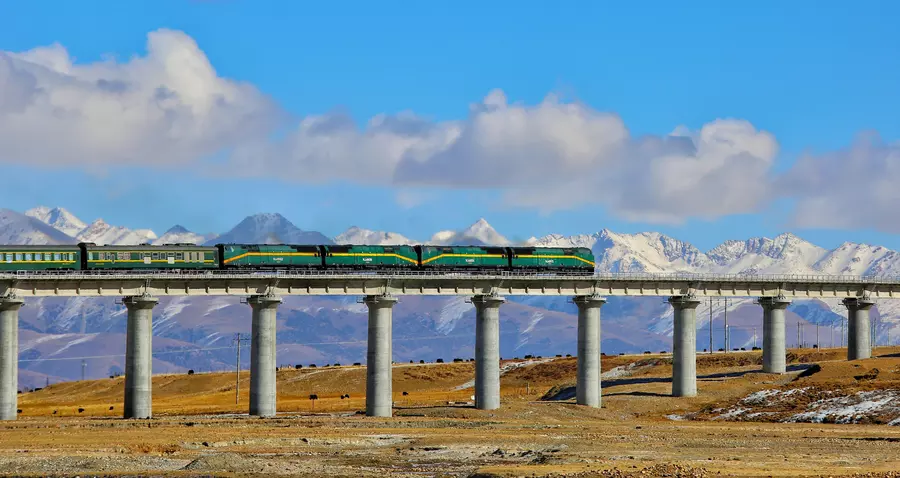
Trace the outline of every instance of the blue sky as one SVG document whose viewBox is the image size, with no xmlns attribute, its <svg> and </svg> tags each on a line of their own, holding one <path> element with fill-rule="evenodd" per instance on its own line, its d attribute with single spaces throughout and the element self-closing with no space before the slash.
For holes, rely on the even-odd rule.
<svg viewBox="0 0 900 478">
<path fill-rule="evenodd" d="M 139 2 L 0 2 L 0 52 L 22 52 L 58 42 L 78 65 L 88 65 L 114 58 L 120 65 L 148 54 L 148 34 L 162 28 L 181 32 L 195 42 L 219 77 L 249 84 L 272 104 L 253 111 L 279 111 L 277 125 L 252 141 L 278 142 L 308 116 L 349 114 L 360 129 L 376 115 L 412 112 L 432 126 L 464 121 L 492 90 L 502 90 L 509 103 L 534 108 L 551 92 L 594 112 L 617 114 L 631 138 L 665 136 L 681 125 L 695 131 L 719 119 L 743 120 L 773 136 L 778 148 L 765 172 L 767 179 L 791 174 L 800 155 L 811 154 L 811 165 L 795 174 L 828 170 L 829 175 L 800 193 L 773 201 L 741 196 L 738 207 L 660 220 L 652 203 L 633 215 L 602 193 L 543 212 L 533 202 L 512 200 L 504 188 L 477 187 L 455 176 L 440 184 L 414 184 L 416 202 L 398 201 L 398 185 L 390 180 L 368 181 L 352 174 L 355 163 L 344 163 L 318 180 L 300 177 L 309 165 L 283 163 L 278 156 L 259 163 L 264 175 L 239 172 L 255 163 L 232 163 L 227 156 L 245 143 L 223 144 L 219 152 L 211 139 L 185 153 L 175 144 L 159 148 L 179 157 L 174 163 L 99 161 L 86 168 L 78 157 L 100 157 L 108 149 L 78 151 L 79 141 L 64 146 L 74 159 L 49 161 L 39 147 L 0 148 L 0 161 L 14 174 L 42 180 L 15 181 L 1 192 L 2 205 L 20 211 L 40 204 L 64 206 L 86 221 L 101 216 L 110 223 L 163 231 L 176 222 L 198 232 L 222 232 L 253 212 L 280 212 L 300 227 L 334 235 L 351 225 L 425 238 L 440 229 L 465 227 L 482 216 L 509 238 L 553 233 L 574 234 L 608 228 L 623 232 L 659 230 L 707 249 L 727 239 L 793 232 L 823 246 L 833 247 L 846 240 L 900 247 L 898 218 L 889 218 L 896 196 L 872 193 L 853 200 L 882 212 L 857 221 L 832 221 L 822 212 L 848 198 L 823 189 L 866 191 L 865 181 L 840 174 L 841 160 L 815 160 L 852 147 L 859 134 L 876 131 L 887 145 L 888 155 L 869 160 L 889 178 L 892 146 L 900 137 L 900 32 L 895 28 L 900 8 L 897 2 L 691 2 L 687 5 L 668 2 L 570 2 L 560 7 L 541 2 L 344 2 L 246 2 L 228 0 Z M 491 164 L 497 157 L 468 148 L 470 165 Z M 772 178 L 768 186 L 801 189 L 797 179 L 782 182 Z M 823 218 L 797 221 L 795 211 L 815 211 Z M 564 204 L 568 186 L 560 181 L 553 193 Z M 556 162 L 553 154 L 535 154 L 534 162 Z M 373 145 L 368 143 L 351 158 L 360 162 Z M 622 187 L 622 179 L 615 179 L 597 188 Z M 54 141 L 40 130 L 31 141 Z M 644 194 L 652 185 L 634 186 L 634 194 Z M 532 163 L 524 157 L 516 165 L 526 170 Z M 219 138 L 236 136 L 226 127 Z M 251 147 L 251 158 L 265 154 Z M 36 161 L 28 152 L 42 152 Z"/>
</svg>

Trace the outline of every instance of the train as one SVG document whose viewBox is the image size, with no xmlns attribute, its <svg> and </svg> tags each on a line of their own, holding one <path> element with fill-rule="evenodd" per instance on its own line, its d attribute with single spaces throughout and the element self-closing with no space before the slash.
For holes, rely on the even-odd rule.
<svg viewBox="0 0 900 478">
<path fill-rule="evenodd" d="M 399 271 L 427 271 L 480 273 L 504 271 L 594 273 L 594 256 L 589 248 L 517 247 L 513 246 L 367 245 L 218 244 L 213 246 L 200 246 L 192 244 L 138 245 L 97 245 L 89 242 L 76 245 L 0 245 L 0 271 L 57 271 L 76 270 L 85 271 L 242 270 L 251 271 L 282 270 L 346 270 L 382 272 Z"/>
</svg>

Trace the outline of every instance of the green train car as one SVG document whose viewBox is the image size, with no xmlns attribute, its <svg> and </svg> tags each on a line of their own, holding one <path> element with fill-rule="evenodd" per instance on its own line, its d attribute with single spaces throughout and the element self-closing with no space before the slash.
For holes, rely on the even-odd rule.
<svg viewBox="0 0 900 478">
<path fill-rule="evenodd" d="M 509 268 L 508 248 L 502 247 L 462 246 L 415 246 L 420 258 L 420 264 L 423 269 L 456 270 L 493 269 Z"/>
<path fill-rule="evenodd" d="M 191 245 L 140 245 L 132 246 L 118 245 L 100 246 L 93 244 L 81 244 L 83 251 L 82 266 L 84 270 L 150 270 L 214 269 L 220 267 L 216 248 Z"/>
<path fill-rule="evenodd" d="M 279 268 L 323 268 L 323 260 L 320 247 L 312 245 L 265 245 L 243 244 L 217 244 L 217 248 L 223 269 L 238 268 L 258 268 L 262 269 Z"/>
<path fill-rule="evenodd" d="M 78 246 L 70 245 L 0 245 L 0 271 L 8 272 L 15 271 L 77 270 L 81 270 L 81 251 Z"/>
<path fill-rule="evenodd" d="M 419 264 L 419 258 L 415 247 L 402 245 L 388 246 L 353 245 L 328 245 L 321 246 L 324 256 L 324 264 L 326 268 L 342 268 L 357 269 L 380 268 L 417 268 Z"/>
<path fill-rule="evenodd" d="M 510 267 L 514 270 L 526 270 L 557 271 L 561 270 L 572 271 L 581 271 L 593 273 L 595 264 L 592 251 L 587 248 L 546 248 L 524 247 L 510 247 Z"/>
</svg>

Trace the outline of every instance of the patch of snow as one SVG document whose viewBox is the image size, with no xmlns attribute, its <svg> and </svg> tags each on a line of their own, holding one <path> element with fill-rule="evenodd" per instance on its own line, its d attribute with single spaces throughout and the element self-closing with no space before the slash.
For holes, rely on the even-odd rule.
<svg viewBox="0 0 900 478">
<path fill-rule="evenodd" d="M 808 404 L 810 411 L 796 414 L 785 420 L 789 422 L 803 422 L 822 423 L 826 421 L 833 421 L 840 424 L 856 423 L 867 417 L 891 412 L 900 414 L 900 394 L 897 390 L 860 391 L 853 395 L 821 400 Z"/>
<path fill-rule="evenodd" d="M 405 245 L 414 244 L 415 242 L 398 233 L 368 230 L 353 226 L 334 238 L 335 244 L 353 244 L 376 245 Z"/>
<path fill-rule="evenodd" d="M 468 313 L 473 310 L 472 305 L 466 302 L 466 297 L 458 296 L 447 300 L 441 308 L 439 315 L 435 320 L 435 328 L 438 333 L 445 335 L 449 334 L 455 328 L 457 323 Z"/>
</svg>

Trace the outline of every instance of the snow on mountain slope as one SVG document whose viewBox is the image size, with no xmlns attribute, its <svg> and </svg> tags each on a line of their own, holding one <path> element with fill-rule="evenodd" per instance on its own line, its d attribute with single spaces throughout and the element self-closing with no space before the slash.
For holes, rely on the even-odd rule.
<svg viewBox="0 0 900 478">
<path fill-rule="evenodd" d="M 6 209 L 0 209 L 0 244 L 36 245 L 51 244 L 75 244 L 75 239 L 35 218 L 31 217 Z"/>
<path fill-rule="evenodd" d="M 213 245 L 217 243 L 246 243 L 269 244 L 310 244 L 323 245 L 334 244 L 332 240 L 318 232 L 312 231 L 303 231 L 281 215 L 276 213 L 263 213 L 247 217 L 229 231 L 211 241 L 207 241 L 205 245 Z"/>
<path fill-rule="evenodd" d="M 786 233 L 777 236 L 773 239 L 763 237 L 753 238 L 743 241 L 728 241 L 708 252 L 708 256 L 719 266 L 715 272 L 743 274 L 782 274 L 786 273 L 805 274 L 816 273 L 814 266 L 827 251 L 804 240 L 792 234 Z"/>
<path fill-rule="evenodd" d="M 480 219 L 467 228 L 461 231 L 441 231 L 432 236 L 431 243 L 439 245 L 508 245 L 512 242 L 497 232 L 484 218 Z"/>
<path fill-rule="evenodd" d="M 44 223 L 49 225 L 69 236 L 74 237 L 88 225 L 65 209 L 57 207 L 51 208 L 44 206 L 39 206 L 25 212 L 25 215 L 39 220 Z"/>
<path fill-rule="evenodd" d="M 532 245 L 539 247 L 584 247 L 591 248 L 595 256 L 598 270 L 605 272 L 698 272 L 709 268 L 712 262 L 706 255 L 690 244 L 659 233 L 649 232 L 634 234 L 619 234 L 605 229 L 599 232 L 587 235 L 565 236 L 552 234 L 533 241 Z"/>
<path fill-rule="evenodd" d="M 900 254 L 880 246 L 871 246 L 864 244 L 844 243 L 837 248 L 826 253 L 818 260 L 814 267 L 818 271 L 826 274 L 845 275 L 895 275 L 900 274 Z"/>
<path fill-rule="evenodd" d="M 334 242 L 338 244 L 353 244 L 376 245 L 403 245 L 413 244 L 417 243 L 400 234 L 391 232 L 374 231 L 353 226 L 348 229 L 334 238 Z"/>
<path fill-rule="evenodd" d="M 156 245 L 169 244 L 176 244 L 180 243 L 185 244 L 201 244 L 214 238 L 210 238 L 190 231 L 180 225 L 176 225 L 171 228 L 156 240 L 152 241 L 152 244 Z"/>
<path fill-rule="evenodd" d="M 90 242 L 100 245 L 134 245 L 146 243 L 150 243 L 157 238 L 156 234 L 151 230 L 147 229 L 137 229 L 133 230 L 120 226 L 113 226 L 108 224 L 101 219 L 97 219 L 78 234 L 77 239 L 82 242 Z"/>
</svg>

